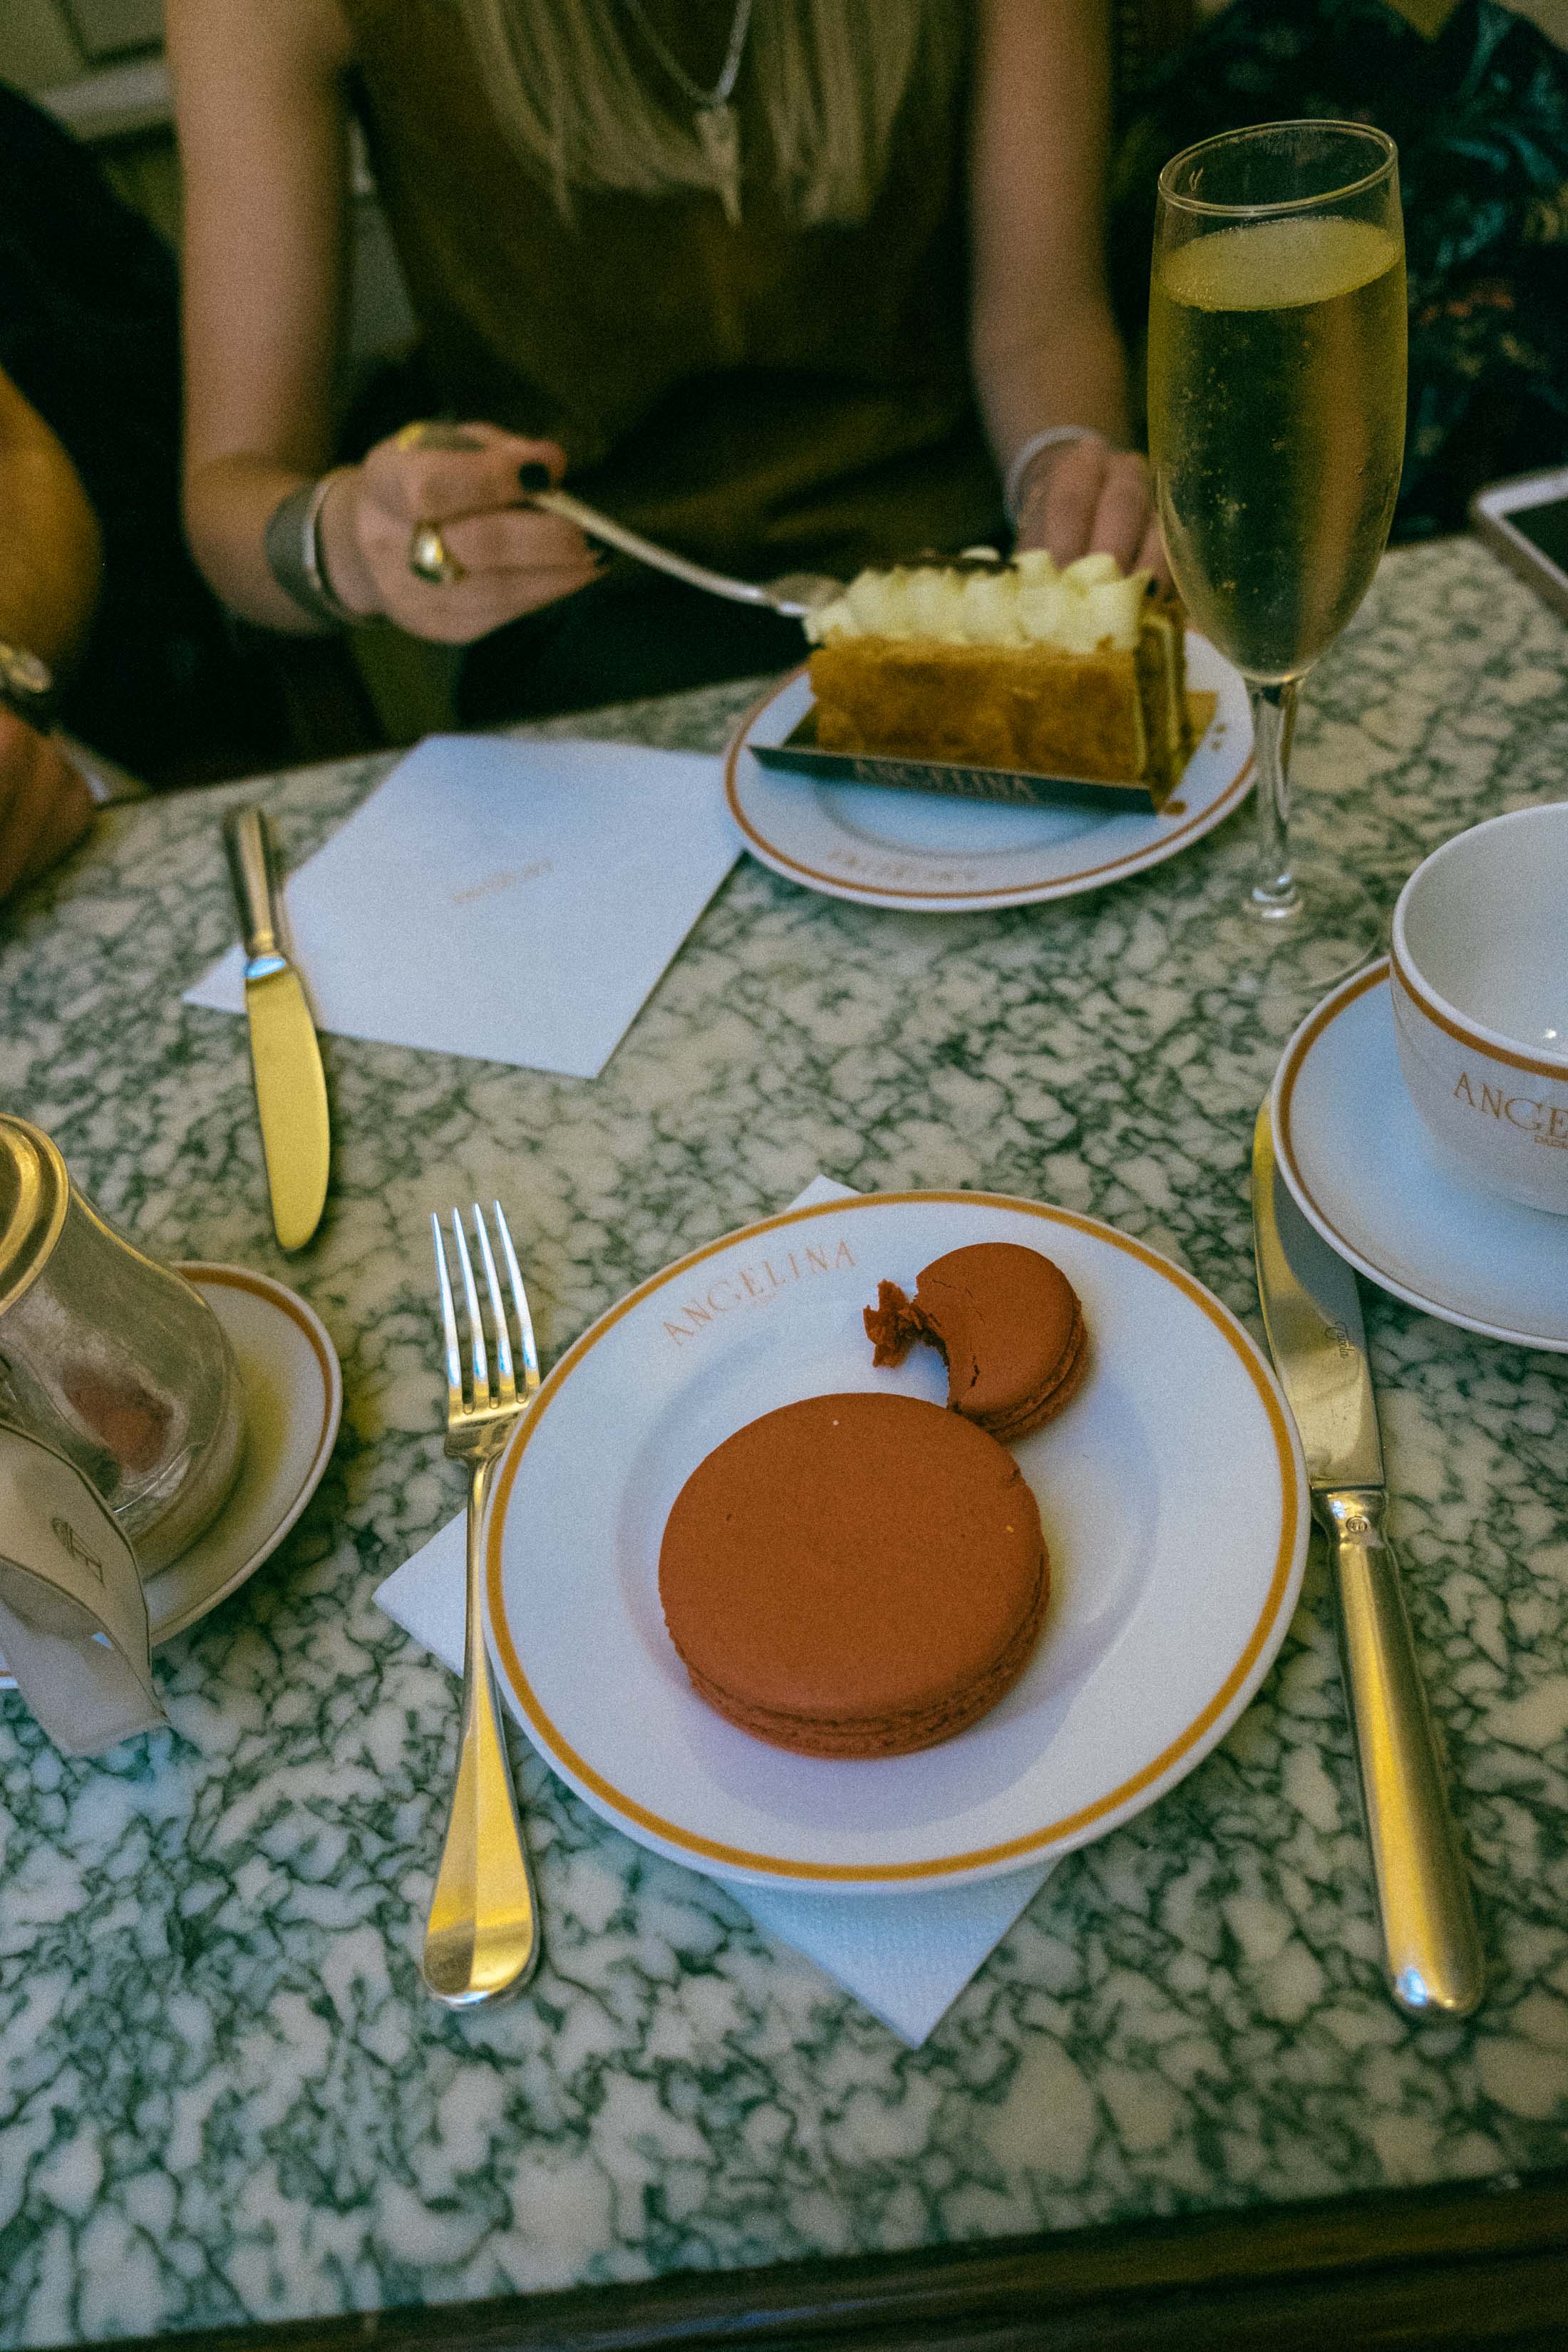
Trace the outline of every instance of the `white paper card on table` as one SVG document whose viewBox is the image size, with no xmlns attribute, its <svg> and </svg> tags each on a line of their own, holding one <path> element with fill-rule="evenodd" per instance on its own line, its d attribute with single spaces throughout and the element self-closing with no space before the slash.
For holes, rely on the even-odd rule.
<svg viewBox="0 0 1568 2352">
<path fill-rule="evenodd" d="M 167 1720 L 152 1679 L 146 1604 L 133 1549 L 86 1478 L 59 1453 L 7 1424 L 0 1423 L 0 1650 L 24 1699 L 53 1743 L 68 1755 L 92 1755 Z"/>
<path fill-rule="evenodd" d="M 725 1883 L 726 1891 L 769 1934 L 805 1954 L 912 2047 L 921 2044 L 1037 1891 L 1053 1865 L 1040 1863 L 994 1879 L 916 1895 L 818 1895 Z M 459 1515 L 376 1589 L 374 1597 L 386 1614 L 456 1673 L 461 1673 L 465 1634 L 466 1528 Z M 820 1175 L 797 1198 L 792 1208 L 852 1195 L 852 1188 Z"/>
<path fill-rule="evenodd" d="M 284 893 L 289 940 L 321 1027 L 337 1034 L 589 1077 L 597 1076 L 738 855 L 741 842 L 725 808 L 716 758 L 621 744 L 436 736 L 418 745 L 289 881 Z M 236 1013 L 243 1012 L 242 956 L 237 945 L 186 992 L 184 1002 Z"/>
</svg>

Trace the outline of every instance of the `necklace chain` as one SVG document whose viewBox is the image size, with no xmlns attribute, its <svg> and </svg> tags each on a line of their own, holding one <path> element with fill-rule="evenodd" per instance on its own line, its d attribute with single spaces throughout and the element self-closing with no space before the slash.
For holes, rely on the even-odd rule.
<svg viewBox="0 0 1568 2352">
<path fill-rule="evenodd" d="M 753 0 L 738 0 L 723 68 L 710 89 L 699 85 L 666 45 L 637 0 L 624 0 L 625 6 L 662 68 L 692 104 L 704 112 L 727 106 L 738 78 L 752 13 Z"/>
</svg>

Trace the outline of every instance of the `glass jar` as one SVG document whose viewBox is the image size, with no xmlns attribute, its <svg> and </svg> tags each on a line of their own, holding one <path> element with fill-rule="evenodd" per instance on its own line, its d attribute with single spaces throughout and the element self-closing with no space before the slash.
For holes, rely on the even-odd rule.
<svg viewBox="0 0 1568 2352">
<path fill-rule="evenodd" d="M 108 1223 L 74 1187 L 58 1150 L 45 1133 L 18 1118 L 0 1113 L 0 1418 L 59 1450 L 89 1478 L 132 1545 L 143 1578 L 168 1565 L 215 1518 L 235 1483 L 243 1452 L 244 1423 L 238 1374 L 225 1333 L 209 1306 L 182 1276 L 146 1256 Z"/>
</svg>

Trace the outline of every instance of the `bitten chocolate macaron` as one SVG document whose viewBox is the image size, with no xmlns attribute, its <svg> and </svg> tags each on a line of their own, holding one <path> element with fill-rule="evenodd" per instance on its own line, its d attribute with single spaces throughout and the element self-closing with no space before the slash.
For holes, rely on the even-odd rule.
<svg viewBox="0 0 1568 2352">
<path fill-rule="evenodd" d="M 1005 1443 L 1022 1437 L 1055 1416 L 1076 1392 L 1087 1365 L 1087 1338 L 1079 1300 L 1059 1267 L 1039 1252 L 1014 1244 L 986 1242 L 949 1252 L 921 1271 L 913 1301 L 892 1281 L 879 1283 L 878 1305 L 864 1311 L 876 1365 L 898 1365 L 917 1339 L 936 1346 L 948 1366 L 950 1409 Z"/>
<path fill-rule="evenodd" d="M 1036 1644 L 1048 1594 L 1048 1563 L 1035 1498 L 1009 1454 L 984 1433 L 932 1404 L 893 1395 L 847 1393 L 812 1398 L 753 1420 L 706 1456 L 684 1485 L 669 1514 L 660 1552 L 659 1590 L 668 1633 L 698 1694 L 728 1720 L 762 1739 L 813 1756 L 861 1759 L 895 1756 L 934 1745 L 967 1728 L 998 1703 L 1022 1673 Z"/>
</svg>

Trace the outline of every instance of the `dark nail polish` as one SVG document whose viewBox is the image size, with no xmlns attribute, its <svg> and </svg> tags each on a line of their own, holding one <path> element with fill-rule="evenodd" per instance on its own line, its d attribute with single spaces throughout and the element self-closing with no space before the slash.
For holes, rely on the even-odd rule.
<svg viewBox="0 0 1568 2352">
<path fill-rule="evenodd" d="M 518 475 L 521 488 L 525 492 L 535 492 L 551 488 L 551 474 L 548 466 L 537 461 L 528 461 L 520 466 Z"/>
</svg>

